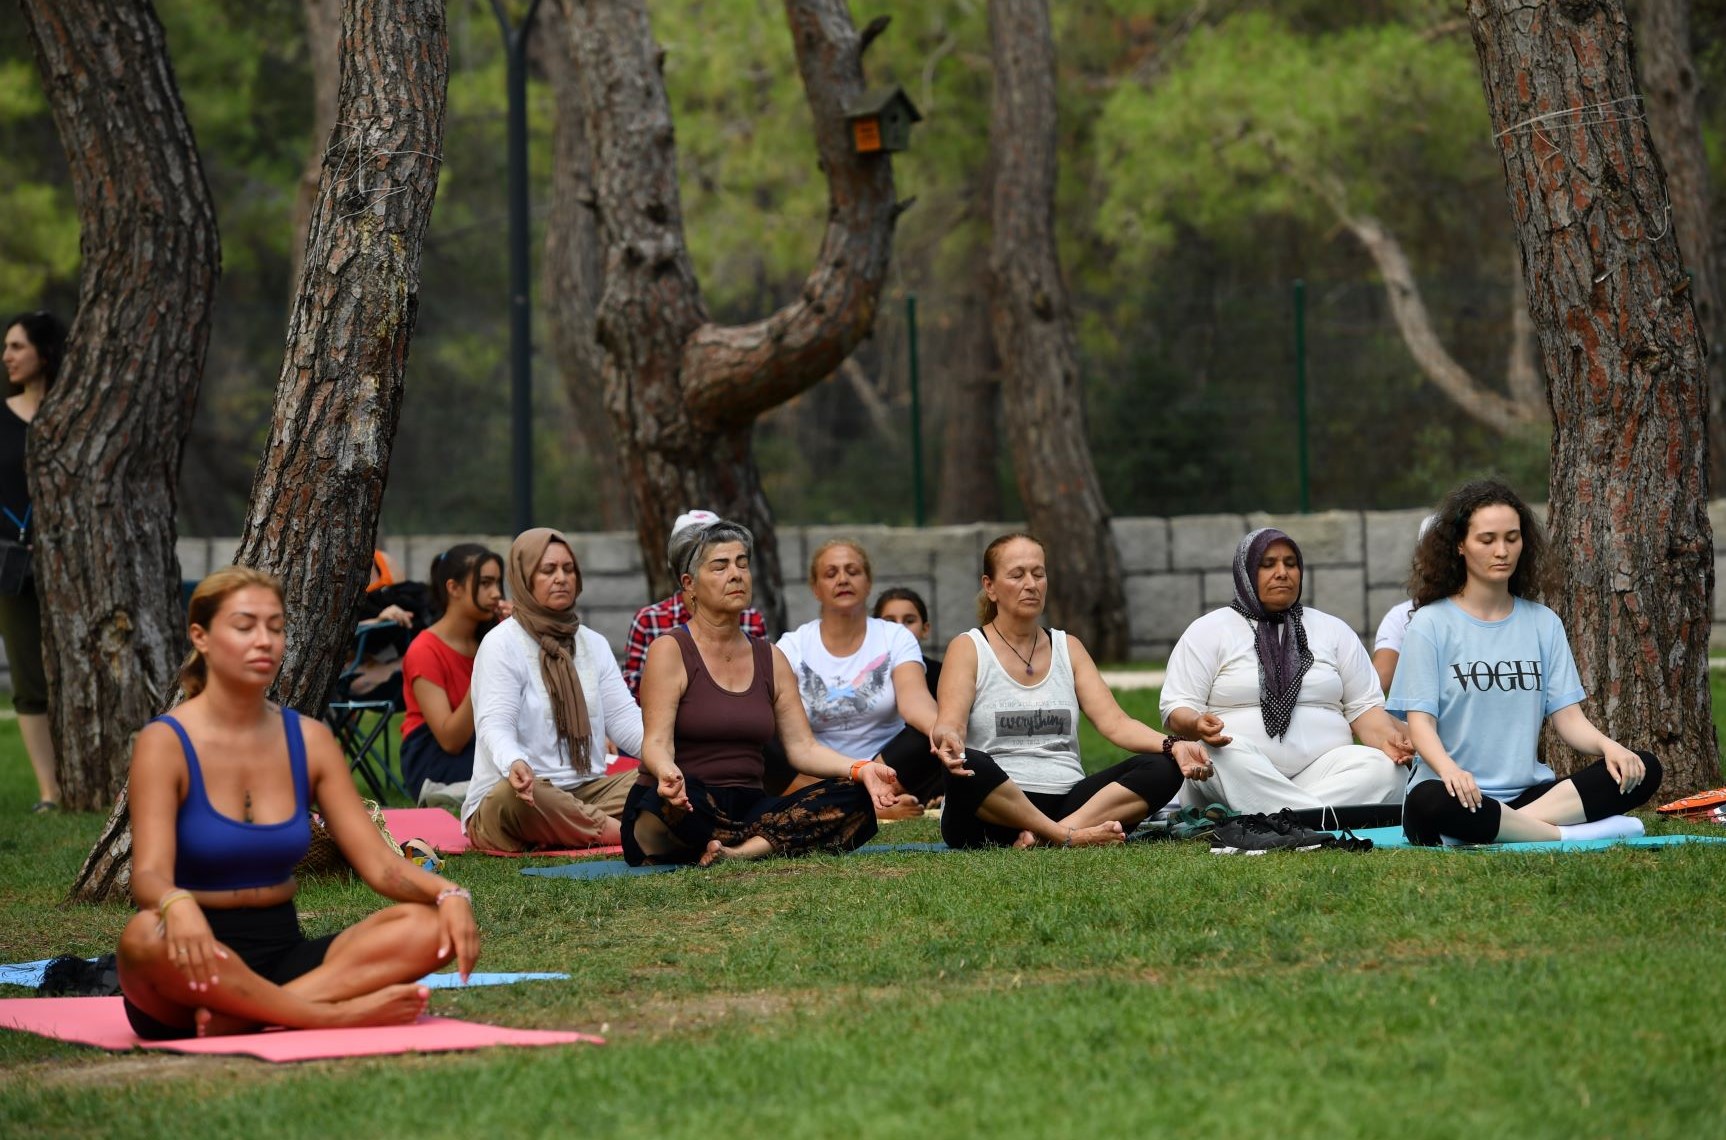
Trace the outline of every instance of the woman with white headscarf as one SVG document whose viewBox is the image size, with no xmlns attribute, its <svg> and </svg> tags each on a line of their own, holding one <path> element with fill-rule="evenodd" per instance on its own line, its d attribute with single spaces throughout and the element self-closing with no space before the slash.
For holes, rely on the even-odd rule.
<svg viewBox="0 0 1726 1140">
<path fill-rule="evenodd" d="M 1403 726 L 1386 712 L 1378 680 L 1359 637 L 1342 620 L 1300 604 L 1304 562 L 1296 543 L 1280 530 L 1264 528 L 1248 534 L 1238 546 L 1233 568 L 1235 597 L 1230 606 L 1204 615 L 1189 626 L 1172 652 L 1161 697 L 1161 712 L 1168 731 L 1209 745 L 1214 767 L 1208 779 L 1188 781 L 1181 798 L 1192 805 L 1219 802 L 1245 814 L 1396 802 L 1400 799 L 1412 750 Z"/>
</svg>

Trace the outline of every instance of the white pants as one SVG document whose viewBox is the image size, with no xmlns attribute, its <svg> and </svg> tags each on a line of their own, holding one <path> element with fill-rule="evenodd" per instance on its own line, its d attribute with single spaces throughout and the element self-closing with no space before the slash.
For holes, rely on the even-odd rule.
<svg viewBox="0 0 1726 1140">
<path fill-rule="evenodd" d="M 1396 802 L 1401 800 L 1408 773 L 1378 748 L 1352 744 L 1331 749 L 1292 777 L 1283 774 L 1255 745 L 1237 739 L 1226 746 L 1208 748 L 1214 771 L 1210 779 L 1185 781 L 1180 799 L 1184 805 L 1200 807 L 1219 802 L 1241 813 L 1272 813 L 1284 808 L 1301 809 Z"/>
</svg>

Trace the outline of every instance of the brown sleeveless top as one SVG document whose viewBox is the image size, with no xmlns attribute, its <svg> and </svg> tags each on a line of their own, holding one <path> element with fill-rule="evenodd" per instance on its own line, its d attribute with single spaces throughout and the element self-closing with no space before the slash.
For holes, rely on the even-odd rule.
<svg viewBox="0 0 1726 1140">
<path fill-rule="evenodd" d="M 772 649 L 770 643 L 750 638 L 755 673 L 748 689 L 741 693 L 728 692 L 712 679 L 686 626 L 678 625 L 670 633 L 680 647 L 687 678 L 686 690 L 679 703 L 674 729 L 674 758 L 679 770 L 709 786 L 761 788 L 763 783 L 763 747 L 776 735 Z"/>
</svg>

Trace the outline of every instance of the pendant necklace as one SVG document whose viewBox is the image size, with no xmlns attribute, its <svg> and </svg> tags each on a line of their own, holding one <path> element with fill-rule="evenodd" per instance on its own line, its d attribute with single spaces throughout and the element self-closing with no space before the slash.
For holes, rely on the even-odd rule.
<svg viewBox="0 0 1726 1140">
<path fill-rule="evenodd" d="M 252 797 L 248 788 L 244 794 L 244 822 L 249 823 L 253 823 L 253 814 Z"/>
<path fill-rule="evenodd" d="M 991 622 L 991 627 L 1002 641 L 1019 660 L 1025 664 L 1027 677 L 1033 676 L 1033 661 L 1039 640 L 1037 634 L 1033 633 L 1031 644 L 1031 654 L 1029 658 L 1019 652 L 1016 648 L 1001 632 L 995 624 Z"/>
</svg>

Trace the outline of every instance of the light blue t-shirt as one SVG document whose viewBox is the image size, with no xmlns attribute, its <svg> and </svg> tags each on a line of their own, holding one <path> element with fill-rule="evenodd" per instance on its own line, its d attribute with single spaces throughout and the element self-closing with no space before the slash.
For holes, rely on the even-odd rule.
<svg viewBox="0 0 1726 1140">
<path fill-rule="evenodd" d="M 1554 712 L 1580 702 L 1585 696 L 1561 621 L 1553 611 L 1538 603 L 1518 598 L 1509 617 L 1493 622 L 1478 620 L 1448 599 L 1418 608 L 1409 624 L 1387 702 L 1388 710 L 1405 715 L 1412 710 L 1435 716 L 1439 737 L 1452 759 L 1473 776 L 1484 794 L 1500 800 L 1513 799 L 1529 787 L 1555 779 L 1553 771 L 1538 760 L 1538 740 L 1543 721 Z M 1438 777 L 1425 760 L 1417 760 L 1410 785 Z"/>
</svg>

